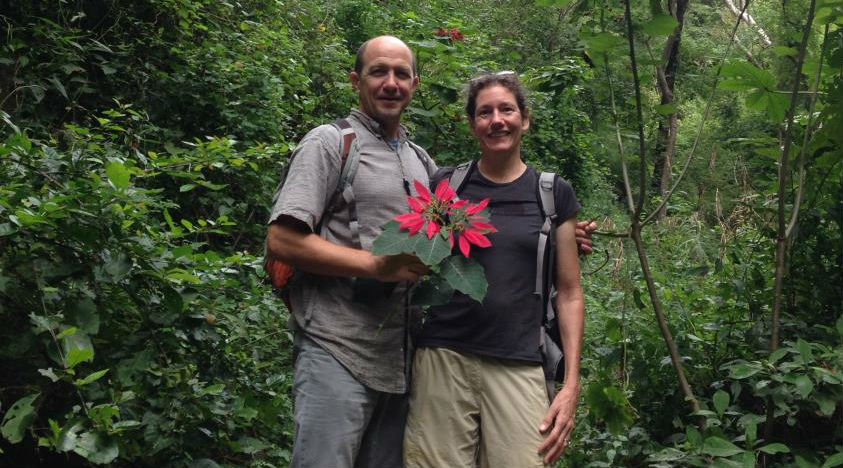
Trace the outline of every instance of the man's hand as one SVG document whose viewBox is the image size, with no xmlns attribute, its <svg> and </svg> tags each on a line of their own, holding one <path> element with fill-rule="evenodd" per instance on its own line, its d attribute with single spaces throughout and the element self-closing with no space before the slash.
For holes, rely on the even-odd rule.
<svg viewBox="0 0 843 468">
<path fill-rule="evenodd" d="M 375 258 L 375 273 L 374 278 L 380 281 L 387 282 L 400 282 L 407 281 L 414 282 L 421 276 L 428 272 L 429 268 L 414 255 L 406 254 L 399 254 L 397 255 L 379 256 Z"/>
<path fill-rule="evenodd" d="M 585 254 L 590 254 L 593 252 L 592 241 L 592 234 L 598 227 L 597 223 L 593 221 L 581 221 L 576 224 L 575 233 L 576 240 L 579 252 Z"/>
<path fill-rule="evenodd" d="M 547 434 L 545 439 L 539 447 L 538 452 L 543 458 L 545 465 L 551 465 L 559 458 L 567 446 L 574 426 L 574 418 L 579 390 L 577 386 L 565 386 L 558 392 L 539 427 L 539 433 Z"/>
</svg>

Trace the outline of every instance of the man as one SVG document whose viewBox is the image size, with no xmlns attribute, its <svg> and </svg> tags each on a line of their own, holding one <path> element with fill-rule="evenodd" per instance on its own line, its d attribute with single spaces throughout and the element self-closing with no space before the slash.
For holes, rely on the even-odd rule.
<svg viewBox="0 0 843 468">
<path fill-rule="evenodd" d="M 405 304 L 406 286 L 428 270 L 412 255 L 377 256 L 368 252 L 382 225 L 407 209 L 406 200 L 415 179 L 425 184 L 437 168 L 427 153 L 408 142 L 406 130 L 400 125 L 400 117 L 419 84 L 414 56 L 405 43 L 389 35 L 368 40 L 358 51 L 354 68 L 348 77 L 359 98 L 359 110 L 353 110 L 347 119 L 354 131 L 361 156 L 352 184 L 358 221 L 353 224 L 348 202 L 329 207 L 340 173 L 340 132 L 331 125 L 321 125 L 307 134 L 298 146 L 287 177 L 272 210 L 267 238 L 267 255 L 270 260 L 281 260 L 304 272 L 291 290 L 296 346 L 294 382 L 296 436 L 291 461 L 291 467 L 375 467 L 393 468 L 402 466 L 402 442 L 406 416 L 409 360 L 408 315 Z M 352 299 L 363 278 L 400 283 L 392 293 L 363 304 Z M 590 249 L 590 239 L 577 239 L 583 242 L 583 250 Z M 331 207 L 330 216 L 322 216 Z"/>
</svg>

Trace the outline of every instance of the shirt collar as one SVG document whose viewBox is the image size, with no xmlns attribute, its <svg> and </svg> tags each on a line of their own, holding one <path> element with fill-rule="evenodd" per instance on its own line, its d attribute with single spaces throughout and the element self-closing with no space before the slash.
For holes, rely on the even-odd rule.
<svg viewBox="0 0 843 468">
<path fill-rule="evenodd" d="M 357 109 L 352 109 L 350 115 L 358 121 L 369 130 L 369 131 L 387 141 L 389 138 L 385 134 L 384 130 L 381 124 L 369 116 Z M 397 138 L 402 145 L 408 138 L 408 133 L 405 127 L 401 124 L 399 126 Z"/>
</svg>

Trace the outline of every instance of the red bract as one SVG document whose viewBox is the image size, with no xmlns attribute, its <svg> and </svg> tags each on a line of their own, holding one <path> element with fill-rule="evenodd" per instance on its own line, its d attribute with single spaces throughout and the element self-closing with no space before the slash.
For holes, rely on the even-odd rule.
<svg viewBox="0 0 843 468">
<path fill-rule="evenodd" d="M 488 204 L 490 198 L 487 198 L 476 204 L 468 206 L 465 210 L 466 214 L 473 215 L 483 210 Z"/>
<path fill-rule="evenodd" d="M 426 186 L 414 180 L 417 197 L 409 196 L 407 200 L 412 211 L 396 216 L 395 220 L 399 222 L 399 229 L 408 231 L 409 236 L 415 235 L 423 229 L 428 240 L 439 234 L 447 238 L 452 249 L 457 242 L 461 253 L 466 257 L 469 257 L 471 245 L 479 247 L 488 247 L 492 244 L 485 235 L 496 231 L 485 216 L 478 214 L 488 205 L 489 199 L 485 199 L 474 205 L 463 199 L 459 199 L 447 179 L 439 182 L 432 195 Z"/>
<path fill-rule="evenodd" d="M 425 185 L 421 183 L 417 180 L 414 180 L 414 185 L 417 191 L 418 197 L 421 201 L 425 203 L 429 203 L 431 199 L 431 195 L 428 189 Z"/>
<path fill-rule="evenodd" d="M 439 201 L 447 203 L 451 201 L 457 195 L 454 191 L 450 186 L 447 179 L 443 179 L 437 186 L 435 190 L 434 194 Z"/>
<path fill-rule="evenodd" d="M 409 213 L 399 215 L 395 218 L 400 224 L 400 229 L 406 229 L 409 231 L 409 235 L 414 235 L 424 226 L 425 220 L 420 213 L 414 211 Z"/>
</svg>

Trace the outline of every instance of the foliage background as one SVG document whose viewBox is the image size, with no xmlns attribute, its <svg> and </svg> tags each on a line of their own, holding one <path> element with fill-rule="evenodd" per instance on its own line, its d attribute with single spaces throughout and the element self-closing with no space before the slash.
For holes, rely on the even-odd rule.
<svg viewBox="0 0 843 468">
<path fill-rule="evenodd" d="M 636 160 L 634 85 L 625 45 L 623 5 L 595 0 L 480 1 L 246 0 L 235 2 L 172 0 L 36 0 L 28 2 L 1 1 L 0 104 L 0 337 L 0 466 L 201 466 L 210 459 L 223 466 L 287 466 L 292 439 L 291 348 L 286 309 L 268 287 L 260 266 L 267 206 L 290 147 L 310 128 L 345 114 L 356 103 L 346 77 L 356 49 L 367 37 L 390 32 L 406 40 L 417 54 L 422 83 L 404 122 L 441 165 L 455 164 L 477 154 L 461 109 L 461 85 L 481 71 L 516 70 L 530 88 L 532 125 L 524 145 L 528 163 L 556 171 L 573 182 L 584 208 L 581 218 L 599 219 L 603 232 L 621 232 L 628 222 L 615 129 L 620 130 L 632 174 L 657 175 L 653 139 L 667 114 L 659 106 L 655 69 L 665 34 L 653 28 L 675 2 L 632 2 L 648 152 L 644 167 Z M 768 47 L 753 27 L 741 26 L 718 92 L 709 98 L 735 19 L 721 1 L 699 0 L 687 8 L 676 78 L 677 161 L 689 154 L 710 98 L 713 107 L 686 175 L 669 204 L 666 217 L 644 231 L 655 283 L 701 410 L 691 415 L 671 369 L 634 249 L 626 238 L 598 237 L 599 252 L 583 262 L 588 321 L 583 362 L 583 388 L 575 439 L 559 464 L 563 466 L 840 466 L 843 462 L 841 343 L 843 332 L 843 210 L 841 206 L 843 6 L 839 0 L 821 0 L 808 44 L 790 159 L 795 162 L 808 128 L 805 184 L 794 177 L 787 194 L 801 187 L 805 196 L 787 266 L 781 349 L 769 352 L 776 230 L 777 160 L 785 119 L 780 103 L 791 87 L 808 0 L 754 1 L 748 10 L 773 41 Z M 810 78 L 822 66 L 817 108 L 809 113 Z M 459 30 L 463 41 L 437 35 L 438 28 Z M 645 203 L 651 211 L 662 196 L 656 191 Z M 616 99 L 619 127 L 614 122 L 611 99 Z"/>
</svg>

